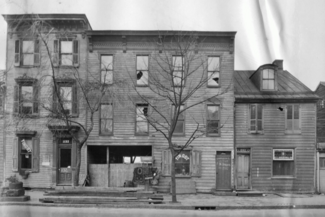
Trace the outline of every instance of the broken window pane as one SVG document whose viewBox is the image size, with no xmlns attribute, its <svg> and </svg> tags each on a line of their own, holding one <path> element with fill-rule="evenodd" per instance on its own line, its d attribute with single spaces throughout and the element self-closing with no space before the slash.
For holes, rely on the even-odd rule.
<svg viewBox="0 0 325 217">
<path fill-rule="evenodd" d="M 148 85 L 148 71 L 137 71 L 137 85 Z"/>
<path fill-rule="evenodd" d="M 30 139 L 23 139 L 21 140 L 20 141 L 20 152 L 21 168 L 24 169 L 31 169 L 32 167 L 32 140 Z"/>
<path fill-rule="evenodd" d="M 138 104 L 136 108 L 136 133 L 148 133 L 148 123 L 146 118 L 148 115 L 148 105 L 144 104 L 145 105 L 139 104 Z"/>
<path fill-rule="evenodd" d="M 220 68 L 220 61 L 219 57 L 208 57 L 208 87 L 212 87 L 215 86 L 215 87 L 219 86 Z"/>
</svg>

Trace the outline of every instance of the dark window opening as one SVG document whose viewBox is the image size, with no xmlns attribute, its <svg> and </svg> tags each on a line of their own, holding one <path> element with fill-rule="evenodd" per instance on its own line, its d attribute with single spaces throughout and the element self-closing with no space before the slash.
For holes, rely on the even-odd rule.
<svg viewBox="0 0 325 217">
<path fill-rule="evenodd" d="M 88 146 L 88 160 L 89 164 L 107 164 L 107 146 Z"/>
<path fill-rule="evenodd" d="M 71 149 L 60 149 L 60 167 L 63 168 L 67 168 L 71 167 Z"/>
<path fill-rule="evenodd" d="M 139 163 L 142 157 L 148 156 L 152 156 L 152 147 L 150 146 L 110 146 L 109 149 L 109 163 L 117 164 L 120 163 Z"/>
</svg>

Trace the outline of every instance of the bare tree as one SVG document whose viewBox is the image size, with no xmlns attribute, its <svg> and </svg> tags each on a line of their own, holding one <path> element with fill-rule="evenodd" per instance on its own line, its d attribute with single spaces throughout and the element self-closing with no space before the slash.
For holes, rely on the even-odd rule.
<svg viewBox="0 0 325 217">
<path fill-rule="evenodd" d="M 150 75 L 148 75 L 149 65 L 148 57 L 143 57 L 139 56 L 137 59 L 137 74 L 136 79 L 129 73 L 130 76 L 133 81 L 133 85 L 131 91 L 136 95 L 130 95 L 130 99 L 137 107 L 137 132 L 148 132 L 147 123 L 157 132 L 161 134 L 166 140 L 172 157 L 171 174 L 172 202 L 177 202 L 176 193 L 175 170 L 175 158 L 196 139 L 208 133 L 216 135 L 223 126 L 218 120 L 219 111 L 213 109 L 209 111 L 210 121 L 204 124 L 205 114 L 198 118 L 191 115 L 191 110 L 200 109 L 204 103 L 208 102 L 212 104 L 220 102 L 220 97 L 232 88 L 231 84 L 224 86 L 220 86 L 219 79 L 219 57 L 208 59 L 206 54 L 197 52 L 205 39 L 199 39 L 196 33 L 190 32 L 177 32 L 171 36 L 163 36 L 159 37 L 159 41 L 154 43 L 155 48 L 155 53 L 150 56 Z M 186 112 L 186 119 L 191 119 L 195 127 L 191 127 L 191 132 L 187 132 L 183 144 L 174 143 L 175 137 L 179 131 L 184 131 L 184 116 Z M 214 93 L 212 94 L 207 90 L 207 86 L 213 86 Z M 147 86 L 150 91 L 144 91 L 138 86 Z M 204 114 L 206 109 L 202 109 L 202 114 Z"/>
<path fill-rule="evenodd" d="M 58 54 L 59 45 L 54 36 L 55 28 L 52 22 L 37 15 L 26 15 L 18 18 L 15 22 L 11 23 L 12 29 L 19 30 L 24 37 L 32 38 L 36 39 L 33 45 L 34 53 L 36 49 L 40 57 L 34 57 L 34 61 L 38 61 L 39 65 L 37 72 L 25 74 L 22 79 L 29 80 L 34 88 L 33 91 L 25 90 L 25 97 L 20 90 L 21 95 L 15 103 L 16 113 L 13 118 L 15 125 L 21 127 L 27 125 L 26 122 L 31 121 L 35 124 L 35 116 L 32 117 L 33 113 L 38 113 L 36 120 L 45 120 L 45 125 L 55 133 L 61 133 L 63 128 L 72 138 L 76 145 L 76 169 L 74 175 L 74 181 L 73 185 L 79 185 L 79 178 L 81 162 L 81 151 L 88 139 L 94 127 L 94 115 L 99 109 L 102 102 L 109 100 L 118 104 L 119 92 L 122 88 L 123 82 L 118 80 L 114 80 L 114 85 L 109 85 L 110 70 L 111 66 L 107 65 L 100 66 L 102 71 L 101 75 L 90 65 L 86 68 L 78 68 L 80 58 L 74 54 L 63 56 Z M 61 67 L 63 62 L 70 67 Z M 73 49 L 80 49 L 78 44 Z M 31 107 L 27 103 L 34 103 Z M 78 43 L 74 41 L 71 43 Z"/>
</svg>

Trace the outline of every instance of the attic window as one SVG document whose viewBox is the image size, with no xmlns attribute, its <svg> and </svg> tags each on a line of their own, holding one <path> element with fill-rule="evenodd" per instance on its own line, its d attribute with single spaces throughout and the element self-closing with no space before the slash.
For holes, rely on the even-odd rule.
<svg viewBox="0 0 325 217">
<path fill-rule="evenodd" d="M 275 73 L 273 69 L 264 69 L 262 72 L 262 89 L 265 90 L 274 90 L 275 88 Z"/>
</svg>

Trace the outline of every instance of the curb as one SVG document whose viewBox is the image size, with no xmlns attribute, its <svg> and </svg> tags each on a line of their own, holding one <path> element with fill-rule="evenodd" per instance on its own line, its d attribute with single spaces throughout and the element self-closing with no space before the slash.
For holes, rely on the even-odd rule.
<svg viewBox="0 0 325 217">
<path fill-rule="evenodd" d="M 325 205 L 286 205 L 280 206 L 282 205 L 276 206 L 278 205 L 262 206 L 259 205 L 255 206 L 211 206 L 201 205 L 203 206 L 197 205 L 178 205 L 180 204 L 172 205 L 168 204 L 164 205 L 138 205 L 116 204 L 60 204 L 38 203 L 33 203 L 11 202 L 6 202 L 4 203 L 0 203 L 0 207 L 5 206 L 13 206 L 17 205 L 22 206 L 29 206 L 52 207 L 70 207 L 81 208 L 79 207 L 88 208 L 131 208 L 162 209 L 171 209 L 194 210 L 226 210 L 235 209 L 239 210 L 243 209 L 247 210 L 258 209 L 325 209 Z"/>
</svg>

